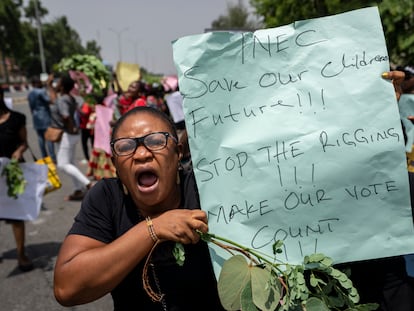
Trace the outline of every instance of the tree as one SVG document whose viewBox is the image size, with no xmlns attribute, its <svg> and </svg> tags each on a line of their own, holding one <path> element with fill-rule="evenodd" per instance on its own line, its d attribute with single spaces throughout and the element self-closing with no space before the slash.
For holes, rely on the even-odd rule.
<svg viewBox="0 0 414 311">
<path fill-rule="evenodd" d="M 289 24 L 295 21 L 340 13 L 351 10 L 378 4 L 391 61 L 397 64 L 414 64 L 414 34 L 411 29 L 414 29 L 414 0 L 379 0 L 375 1 L 353 0 L 312 0 L 308 1 L 294 0 L 250 0 L 250 4 L 254 7 L 257 15 L 262 17 L 265 27 L 274 27 Z"/>
<path fill-rule="evenodd" d="M 16 56 L 16 61 L 19 67 L 23 70 L 24 74 L 28 77 L 37 74 L 41 72 L 41 65 L 39 53 L 39 46 L 36 28 L 33 27 L 28 21 L 21 23 L 21 27 L 23 39 L 19 49 L 21 52 L 17 58 Z"/>
<path fill-rule="evenodd" d="M 380 13 L 384 27 L 384 30 L 388 48 L 390 53 L 390 56 L 394 63 L 402 65 L 414 65 L 414 1 L 412 0 L 385 0 L 379 4 Z"/>
<path fill-rule="evenodd" d="M 241 0 L 238 0 L 238 4 L 231 5 L 230 3 L 228 6 L 228 10 L 227 15 L 222 15 L 212 22 L 212 26 L 211 30 L 241 30 L 252 31 L 260 27 L 259 23 L 249 19 L 250 15 L 246 7 L 242 4 Z"/>
<path fill-rule="evenodd" d="M 36 18 L 36 3 L 34 2 L 37 2 L 37 7 L 38 15 L 39 19 L 41 19 L 49 13 L 47 9 L 48 8 L 44 8 L 41 3 L 40 0 L 30 0 L 27 7 L 24 8 L 25 16 L 29 19 L 31 24 L 35 24 Z"/>
<path fill-rule="evenodd" d="M 23 0 L 0 0 L 0 50 L 3 63 L 5 62 L 5 57 L 11 57 L 26 76 L 36 75 L 42 72 L 40 57 L 37 28 L 35 4 L 37 3 L 38 15 L 41 21 L 48 13 L 47 8 L 43 7 L 40 0 L 29 0 L 26 7 L 23 6 Z M 84 54 L 93 55 L 100 58 L 100 48 L 95 40 L 86 42 L 86 47 L 82 46 L 81 40 L 79 34 L 70 26 L 66 17 L 62 16 L 49 23 L 41 23 L 44 52 L 47 72 L 51 72 L 54 65 L 58 63 L 62 58 L 68 57 L 74 54 Z M 22 13 L 24 14 L 25 19 L 23 19 Z"/>
<path fill-rule="evenodd" d="M 20 24 L 20 8 L 22 4 L 22 0 L 2 0 L 0 3 L 0 47 L 1 61 L 5 70 L 4 74 L 6 82 L 8 82 L 9 78 L 8 72 L 6 64 L 6 56 L 11 57 L 18 54 L 20 45 L 23 39 Z"/>
<path fill-rule="evenodd" d="M 18 48 L 21 43 L 22 37 L 20 21 L 21 14 L 20 13 L 20 9 L 22 4 L 22 0 L 2 0 L 0 3 L 0 48 L 3 53 L 8 56 L 12 56 L 14 51 L 18 50 Z"/>
<path fill-rule="evenodd" d="M 95 40 L 91 40 L 93 41 L 88 41 L 86 42 L 86 46 L 85 53 L 89 55 L 93 55 L 101 59 L 101 54 L 100 56 L 101 48 L 97 43 Z"/>
<path fill-rule="evenodd" d="M 63 16 L 56 19 L 51 23 L 43 24 L 44 47 L 45 49 L 46 66 L 49 72 L 54 67 L 52 66 L 56 64 L 63 58 L 70 56 L 74 54 L 85 54 L 85 48 L 81 45 L 81 40 L 77 32 L 69 26 L 66 16 Z"/>
</svg>

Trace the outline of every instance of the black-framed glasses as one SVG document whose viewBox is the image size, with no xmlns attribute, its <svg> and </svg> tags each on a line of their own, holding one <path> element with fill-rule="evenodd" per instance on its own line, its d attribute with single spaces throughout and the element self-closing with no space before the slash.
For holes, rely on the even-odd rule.
<svg viewBox="0 0 414 311">
<path fill-rule="evenodd" d="M 135 153 L 136 149 L 141 145 L 145 146 L 148 150 L 153 151 L 164 149 L 166 147 L 169 137 L 177 144 L 177 139 L 167 132 L 153 132 L 141 137 L 121 138 L 116 139 L 111 142 L 111 148 L 114 154 L 118 156 L 127 156 Z"/>
</svg>

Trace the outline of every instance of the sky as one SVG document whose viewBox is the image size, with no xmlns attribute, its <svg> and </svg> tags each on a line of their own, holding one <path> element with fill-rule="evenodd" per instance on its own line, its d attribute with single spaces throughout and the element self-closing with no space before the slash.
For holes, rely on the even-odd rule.
<svg viewBox="0 0 414 311">
<path fill-rule="evenodd" d="M 101 48 L 101 56 L 105 62 L 115 65 L 119 60 L 130 63 L 137 63 L 151 72 L 167 75 L 177 73 L 173 61 L 171 41 L 184 36 L 203 33 L 221 15 L 227 15 L 228 5 L 236 4 L 238 0 L 69 0 L 38 0 L 49 12 L 42 21 L 51 22 L 60 16 L 66 16 L 69 24 L 80 35 L 83 46 L 88 41 L 95 40 Z M 248 0 L 242 0 L 243 5 L 250 10 Z"/>
</svg>

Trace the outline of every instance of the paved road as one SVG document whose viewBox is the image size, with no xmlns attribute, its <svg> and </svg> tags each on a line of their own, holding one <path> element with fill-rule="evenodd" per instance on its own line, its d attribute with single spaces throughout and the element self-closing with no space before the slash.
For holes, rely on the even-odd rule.
<svg viewBox="0 0 414 311">
<path fill-rule="evenodd" d="M 0 221 L 0 256 L 2 260 L 0 264 L 0 310 L 9 311 L 48 311 L 61 310 L 90 311 L 108 311 L 113 309 L 112 298 L 108 295 L 90 304 L 68 308 L 62 307 L 55 301 L 53 293 L 53 270 L 57 254 L 61 244 L 80 206 L 80 202 L 66 202 L 62 198 L 71 192 L 71 181 L 60 172 L 63 186 L 57 191 L 44 196 L 44 207 L 41 211 L 39 217 L 34 221 L 26 223 L 26 247 L 28 255 L 34 261 L 35 270 L 25 273 L 21 273 L 17 266 L 14 237 L 10 226 Z M 24 93 L 10 94 L 13 98 L 14 109 L 25 114 L 27 118 L 28 139 L 31 147 L 35 154 L 40 157 L 36 134 L 33 130 L 30 111 Z M 77 149 L 77 161 L 82 160 L 80 144 Z M 27 161 L 31 161 L 30 153 L 26 152 L 25 157 Z M 86 166 L 78 165 L 82 169 L 86 170 Z"/>
</svg>

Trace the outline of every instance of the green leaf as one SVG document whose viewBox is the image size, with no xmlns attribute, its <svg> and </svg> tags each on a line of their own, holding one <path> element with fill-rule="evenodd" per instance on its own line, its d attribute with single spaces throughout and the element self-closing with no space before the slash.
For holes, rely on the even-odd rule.
<svg viewBox="0 0 414 311">
<path fill-rule="evenodd" d="M 271 311 L 275 310 L 279 303 L 281 295 L 281 291 L 280 287 L 275 286 L 280 282 L 271 281 L 272 276 L 273 276 L 270 270 L 255 266 L 250 268 L 251 277 L 252 295 L 254 304 L 261 310 L 267 311 Z"/>
<path fill-rule="evenodd" d="M 321 264 L 322 264 L 328 267 L 332 266 L 333 262 L 333 260 L 329 257 L 325 257 L 322 261 L 321 259 Z"/>
<path fill-rule="evenodd" d="M 348 279 L 346 280 L 340 280 L 340 283 L 343 288 L 348 289 L 352 289 L 353 287 L 352 281 Z"/>
<path fill-rule="evenodd" d="M 379 307 L 379 305 L 374 303 L 369 303 L 371 304 L 363 304 L 346 309 L 345 311 L 373 311 L 378 309 Z"/>
<path fill-rule="evenodd" d="M 12 197 L 17 199 L 19 194 L 21 194 L 25 191 L 26 181 L 24 177 L 23 171 L 19 164 L 19 162 L 15 159 L 11 159 L 9 163 L 6 165 L 4 167 L 1 175 L 6 177 L 6 183 L 8 188 L 7 191 L 8 196 Z"/>
<path fill-rule="evenodd" d="M 257 311 L 259 310 L 254 303 L 252 297 L 252 291 L 251 282 L 247 282 L 247 283 L 244 289 L 243 290 L 242 289 L 240 302 L 241 306 L 241 310 L 246 311 Z"/>
<path fill-rule="evenodd" d="M 320 262 L 325 258 L 327 257 L 325 255 L 320 253 L 316 253 L 316 254 L 309 255 L 309 257 L 308 257 L 310 262 Z"/>
<path fill-rule="evenodd" d="M 312 274 L 310 277 L 310 284 L 313 288 L 314 287 L 318 286 L 318 279 Z"/>
<path fill-rule="evenodd" d="M 283 242 L 282 240 L 278 240 L 273 244 L 272 248 L 273 250 L 273 254 L 276 255 L 278 253 L 282 253 L 282 249 L 280 248 L 283 246 Z"/>
<path fill-rule="evenodd" d="M 224 262 L 219 278 L 218 283 L 218 289 L 220 300 L 223 306 L 227 310 L 240 310 L 241 306 L 241 299 L 240 299 L 242 290 L 246 287 L 246 285 L 250 280 L 250 270 L 247 263 L 245 259 L 242 255 L 234 255 Z"/>
<path fill-rule="evenodd" d="M 180 243 L 175 243 L 175 245 L 173 251 L 173 256 L 175 257 L 176 261 L 179 266 L 183 266 L 185 261 L 185 251 L 184 246 Z"/>
<path fill-rule="evenodd" d="M 323 301 L 317 298 L 313 297 L 312 297 L 307 300 L 305 305 L 307 311 L 330 311 L 330 310 Z"/>
</svg>

